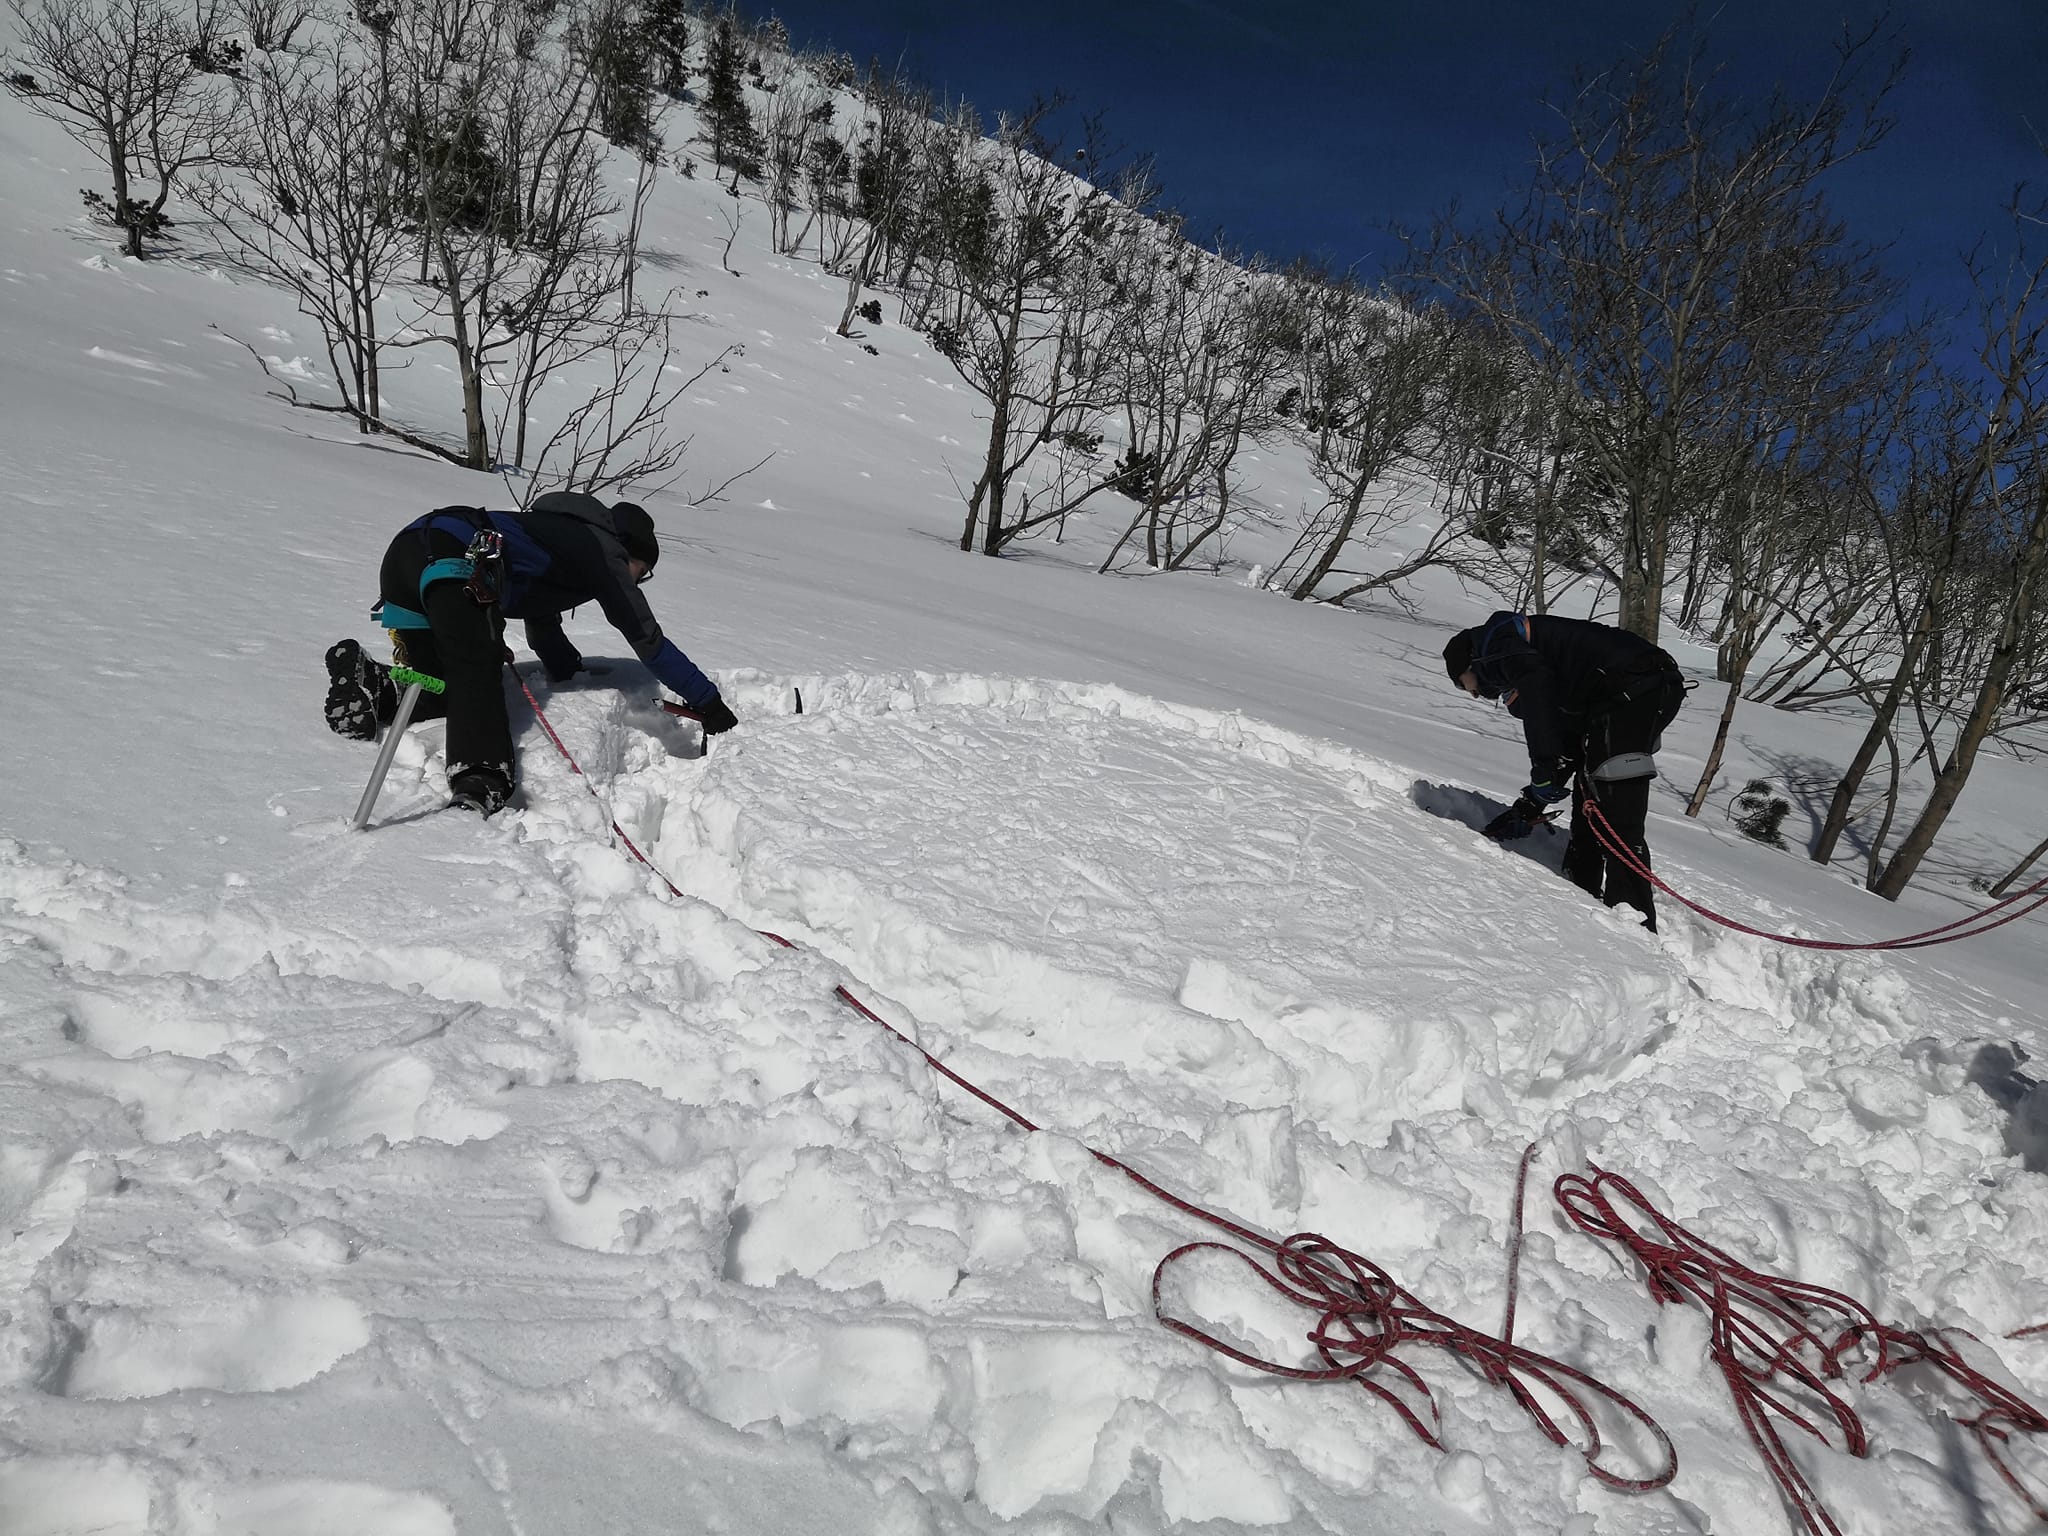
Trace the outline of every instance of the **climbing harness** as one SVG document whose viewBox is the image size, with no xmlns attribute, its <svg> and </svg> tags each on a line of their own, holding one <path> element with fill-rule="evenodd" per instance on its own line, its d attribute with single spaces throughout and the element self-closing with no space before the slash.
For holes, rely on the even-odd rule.
<svg viewBox="0 0 2048 1536">
<path fill-rule="evenodd" d="M 426 590 L 442 581 L 461 580 L 469 597 L 480 606 L 494 606 L 501 601 L 505 583 L 504 535 L 488 524 L 486 512 L 479 508 L 451 507 L 438 510 L 435 515 L 462 515 L 475 529 L 462 555 L 434 558 L 423 567 L 418 583 L 419 600 L 424 606 Z M 430 629 L 431 623 L 424 612 L 381 598 L 370 610 L 372 620 L 392 633 L 396 644 L 404 630 Z"/>
<path fill-rule="evenodd" d="M 1633 751 L 1615 754 L 1593 766 L 1588 772 L 1588 777 L 1597 782 L 1617 782 L 1657 777 L 1657 770 L 1652 752 Z"/>
</svg>

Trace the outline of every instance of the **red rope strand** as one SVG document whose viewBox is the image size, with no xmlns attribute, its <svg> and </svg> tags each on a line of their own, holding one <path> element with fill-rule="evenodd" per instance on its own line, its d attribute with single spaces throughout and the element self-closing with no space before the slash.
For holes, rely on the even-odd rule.
<svg viewBox="0 0 2048 1536">
<path fill-rule="evenodd" d="M 1250 1368 L 1297 1381 L 1350 1382 L 1387 1405 L 1426 1445 L 1443 1450 L 1441 1414 L 1429 1387 L 1414 1367 L 1392 1353 L 1404 1345 L 1445 1350 L 1470 1362 L 1486 1380 L 1508 1392 L 1548 1439 L 1558 1446 L 1577 1445 L 1593 1478 L 1618 1491 L 1640 1494 L 1666 1486 L 1677 1473 L 1676 1450 L 1664 1429 L 1634 1400 L 1582 1370 L 1510 1342 L 1520 1253 L 1523 1191 L 1535 1145 L 1525 1150 L 1517 1179 L 1506 1320 L 1500 1338 L 1470 1328 L 1427 1306 L 1371 1261 L 1315 1233 L 1300 1233 L 1278 1240 L 1175 1194 L 1119 1158 L 1083 1143 L 1090 1156 L 1170 1207 L 1235 1239 L 1271 1260 L 1271 1269 L 1243 1249 L 1209 1239 L 1182 1244 L 1159 1260 L 1152 1279 L 1153 1314 L 1161 1325 Z M 1319 1315 L 1306 1336 L 1323 1366 L 1294 1366 L 1256 1355 L 1173 1313 L 1166 1298 L 1167 1274 L 1191 1255 L 1207 1251 L 1229 1254 L 1278 1293 Z M 1020 1128 L 1035 1133 L 1041 1126 L 947 1065 L 841 984 L 835 996 L 919 1055 L 934 1071 Z M 1608 1450 L 1600 1428 L 1602 1415 L 1644 1430 L 1658 1449 L 1658 1463 L 1648 1474 L 1634 1477 L 1603 1463 Z M 605 803 L 549 722 L 523 678 L 521 688 L 548 738 L 601 805 Z M 611 828 L 628 850 L 678 898 L 684 894 L 611 819 Z M 783 935 L 756 930 L 784 949 L 799 947 Z M 1577 1427 L 1576 1439 L 1559 1420 Z"/>
<path fill-rule="evenodd" d="M 1588 823 L 1607 852 L 1628 869 L 1698 915 L 1734 931 L 1780 944 L 1824 951 L 1888 951 L 1927 947 L 1982 935 L 2048 906 L 2048 876 L 2011 894 L 1988 907 L 1932 929 L 1887 940 L 1855 942 L 1812 939 L 1768 931 L 1731 919 L 1679 893 L 1652 871 L 1648 863 L 1623 841 L 1591 795 L 1582 800 Z M 2008 906 L 2015 908 L 1992 921 L 1984 921 Z M 2016 905 L 2033 897 L 2031 905 Z"/>
<path fill-rule="evenodd" d="M 2037 1519 L 2048 1520 L 2048 1504 L 2023 1481 L 2003 1450 L 2012 1433 L 2048 1433 L 2048 1416 L 1967 1363 L 1940 1330 L 1920 1333 L 1882 1324 L 1866 1306 L 1839 1292 L 1758 1271 L 1667 1217 L 1627 1179 L 1594 1166 L 1591 1176 L 1568 1174 L 1555 1181 L 1554 1195 L 1572 1222 L 1589 1235 L 1625 1246 L 1642 1267 L 1651 1296 L 1661 1304 L 1698 1303 L 1710 1317 L 1710 1352 L 1728 1386 L 1740 1419 L 1791 1509 L 1814 1536 L 1841 1536 L 1840 1528 L 1792 1458 L 1779 1429 L 1786 1424 L 1861 1458 L 1869 1451 L 1862 1419 L 1836 1386 L 1848 1381 L 1843 1362 L 1853 1354 L 1868 1362 L 1853 1379 L 1866 1385 L 1912 1364 L 1943 1374 L 1954 1388 L 1978 1399 L 1980 1411 L 1955 1421 L 1973 1432 L 1991 1463 Z"/>
</svg>

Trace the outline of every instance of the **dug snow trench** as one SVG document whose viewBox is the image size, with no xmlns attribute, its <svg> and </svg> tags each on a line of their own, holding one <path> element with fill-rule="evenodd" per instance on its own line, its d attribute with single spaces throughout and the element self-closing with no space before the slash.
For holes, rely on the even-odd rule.
<svg viewBox="0 0 2048 1536">
<path fill-rule="evenodd" d="M 1856 1294 L 1886 1316 L 1998 1334 L 2048 1316 L 2042 1210 L 1954 1041 L 1882 960 L 1780 951 L 1678 921 L 1654 938 L 1458 821 L 1464 792 L 1246 718 L 1172 706 L 1107 687 L 973 677 L 855 676 L 788 679 L 727 680 L 746 727 L 691 760 L 689 731 L 609 690 L 542 696 L 604 808 L 535 730 L 521 735 L 526 806 L 488 825 L 434 815 L 433 732 L 408 743 L 388 794 L 393 821 L 366 838 L 315 828 L 303 858 L 202 913 L 139 905 L 108 874 L 0 853 L 0 1530 L 925 1531 L 1209 1528 L 1366 1532 L 1788 1530 L 1710 1362 L 1699 1317 L 1656 1308 L 1634 1273 L 1556 1218 L 1548 1179 L 1591 1158 L 1632 1176 L 1683 1220 L 1759 1265 Z M 1159 1328 L 1149 1315 L 1152 1266 L 1203 1229 L 1088 1158 L 1085 1143 L 1268 1232 L 1326 1232 L 1455 1318 L 1497 1324 L 1515 1161 L 1539 1137 L 1517 1340 L 1597 1374 L 1650 1408 L 1678 1442 L 1681 1472 L 1667 1492 L 1631 1499 L 1602 1488 L 1491 1386 L 1430 1360 L 1451 1455 L 1433 1453 L 1363 1393 L 1257 1377 Z M 2017 1512 L 1930 1403 L 1887 1386 L 1867 1392 L 1872 1457 L 1798 1452 L 1848 1532 L 2021 1527 Z M 934 1054 L 1052 1131 L 1020 1134 L 831 995 L 846 980 Z M 1281 1352 L 1306 1348 L 1224 1267 L 1190 1281 L 1195 1305 Z M 677 902 L 607 840 L 607 809 L 691 899 Z M 2048 1343 L 2001 1348 L 2031 1396 L 2048 1396 Z M 53 1488 L 91 1484 L 92 1508 L 68 1524 Z"/>
</svg>

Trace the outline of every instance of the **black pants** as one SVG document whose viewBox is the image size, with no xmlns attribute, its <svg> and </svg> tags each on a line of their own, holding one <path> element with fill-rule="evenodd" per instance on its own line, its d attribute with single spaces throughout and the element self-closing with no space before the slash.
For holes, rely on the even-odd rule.
<svg viewBox="0 0 2048 1536">
<path fill-rule="evenodd" d="M 490 768 L 502 773 L 508 786 L 517 782 L 502 675 L 505 658 L 502 617 L 497 607 L 477 604 L 462 580 L 438 580 L 422 594 L 418 585 L 423 570 L 435 559 L 462 556 L 467 546 L 452 535 L 438 530 L 402 532 L 388 548 L 380 573 L 381 594 L 388 602 L 426 614 L 431 628 L 396 631 L 399 663 L 443 680 L 447 689 L 439 696 L 423 692 L 415 711 L 414 721 L 447 718 L 447 766 L 451 778 L 467 769 Z"/>
<path fill-rule="evenodd" d="M 1584 772 L 1574 786 L 1571 827 L 1563 862 L 1564 873 L 1576 884 L 1612 906 L 1625 903 L 1641 911 L 1651 932 L 1656 928 L 1652 885 L 1603 846 L 1587 813 L 1586 785 L 1590 780 L 1597 807 L 1617 838 L 1647 868 L 1651 866 L 1645 831 L 1652 779 L 1591 780 L 1589 774 L 1608 758 L 1623 753 L 1652 751 L 1683 703 L 1685 692 L 1683 677 L 1674 671 L 1642 679 L 1626 687 L 1590 721 L 1581 749 Z"/>
</svg>

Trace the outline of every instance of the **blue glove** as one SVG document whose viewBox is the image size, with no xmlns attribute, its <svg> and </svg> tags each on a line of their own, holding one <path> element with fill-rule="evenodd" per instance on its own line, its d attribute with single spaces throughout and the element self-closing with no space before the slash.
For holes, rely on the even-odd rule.
<svg viewBox="0 0 2048 1536">
<path fill-rule="evenodd" d="M 1525 786 L 1520 793 L 1521 800 L 1540 808 L 1551 806 L 1569 798 L 1571 791 L 1568 776 L 1559 773 L 1556 779 L 1533 782 Z"/>
</svg>

